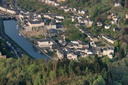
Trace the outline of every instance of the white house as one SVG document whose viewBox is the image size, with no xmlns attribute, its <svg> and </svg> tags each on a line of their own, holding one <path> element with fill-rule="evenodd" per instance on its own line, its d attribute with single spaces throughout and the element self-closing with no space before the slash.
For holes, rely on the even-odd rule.
<svg viewBox="0 0 128 85">
<path fill-rule="evenodd" d="M 67 0 L 65 0 L 57 0 L 57 2 L 63 2 Z"/>
<path fill-rule="evenodd" d="M 78 10 L 75 8 L 74 7 L 72 11 L 75 12 Z"/>
<path fill-rule="evenodd" d="M 44 26 L 44 22 L 36 20 L 37 21 L 28 21 L 28 25 L 32 28 L 35 27 L 35 28 Z"/>
<path fill-rule="evenodd" d="M 128 12 L 126 15 L 126 19 L 128 19 Z"/>
<path fill-rule="evenodd" d="M 113 58 L 114 54 L 114 48 L 112 47 L 97 47 L 96 50 L 96 54 L 99 56 L 108 56 L 111 60 Z"/>
<path fill-rule="evenodd" d="M 87 24 L 89 28 L 90 27 L 91 27 L 93 23 L 93 21 L 92 20 L 88 20 L 88 22 L 84 24 Z"/>
<path fill-rule="evenodd" d="M 13 10 L 5 8 L 0 6 L 0 10 L 13 14 L 15 14 L 17 13 Z"/>
<path fill-rule="evenodd" d="M 115 27 L 114 26 L 113 31 L 120 31 L 120 28 L 119 27 Z"/>
<path fill-rule="evenodd" d="M 42 39 L 37 41 L 38 47 L 45 48 L 45 47 L 48 48 L 46 47 L 52 48 L 53 42 L 51 40 L 47 39 Z"/>
<path fill-rule="evenodd" d="M 58 49 L 57 52 L 56 52 L 58 57 L 60 58 L 58 59 L 63 59 L 64 57 L 64 56 Z"/>
<path fill-rule="evenodd" d="M 105 25 L 104 28 L 106 29 L 110 29 L 111 26 L 109 25 Z"/>
<path fill-rule="evenodd" d="M 71 10 L 67 8 L 66 9 L 65 7 L 64 12 L 69 12 Z"/>
<path fill-rule="evenodd" d="M 76 55 L 72 52 L 73 53 L 68 53 L 67 56 L 68 59 L 71 60 L 77 60 L 77 55 Z"/>
<path fill-rule="evenodd" d="M 56 15 L 56 18 L 60 19 L 64 19 L 64 16 L 58 15 Z"/>
<path fill-rule="evenodd" d="M 113 20 L 112 19 L 111 24 L 117 24 L 117 21 Z"/>
<path fill-rule="evenodd" d="M 112 19 L 115 21 L 119 20 L 118 19 L 118 17 L 116 16 L 112 16 Z"/>
<path fill-rule="evenodd" d="M 59 6 L 59 3 L 55 2 L 54 5 L 55 6 Z"/>
<path fill-rule="evenodd" d="M 115 2 L 114 6 L 117 7 L 122 5 L 118 2 Z"/>
<path fill-rule="evenodd" d="M 103 55 L 107 55 L 110 59 L 112 59 L 114 54 L 114 49 L 105 49 L 107 50 L 103 50 Z"/>
<path fill-rule="evenodd" d="M 58 23 L 62 22 L 62 19 L 55 19 L 55 22 Z"/>
<path fill-rule="evenodd" d="M 97 26 L 102 26 L 103 25 L 102 22 L 97 22 Z"/>
<path fill-rule="evenodd" d="M 95 47 L 96 47 L 96 46 L 95 42 L 91 41 L 93 42 L 90 42 L 90 46 Z"/>
<path fill-rule="evenodd" d="M 83 52 L 81 52 L 80 55 L 82 57 L 87 57 L 88 56 L 87 53 Z"/>
<path fill-rule="evenodd" d="M 114 44 L 115 39 L 112 38 L 106 35 L 102 35 L 102 39 L 103 38 L 109 42 L 113 44 Z"/>
</svg>

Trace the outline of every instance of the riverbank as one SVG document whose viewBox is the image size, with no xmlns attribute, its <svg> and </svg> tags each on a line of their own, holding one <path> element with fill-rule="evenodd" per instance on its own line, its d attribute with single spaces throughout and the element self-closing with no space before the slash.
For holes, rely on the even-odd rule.
<svg viewBox="0 0 128 85">
<path fill-rule="evenodd" d="M 18 25 L 17 21 L 11 20 L 7 20 L 9 21 L 4 21 L 4 29 L 6 34 L 15 42 L 23 49 L 26 51 L 24 52 L 26 52 L 31 56 L 36 59 L 40 58 L 47 59 L 47 60 L 52 59 L 47 56 L 45 56 L 45 55 L 38 52 L 35 52 L 33 48 L 33 44 L 30 43 L 27 38 L 22 37 L 24 36 L 19 36 L 19 31 L 20 30 L 16 29 L 17 24 Z"/>
<path fill-rule="evenodd" d="M 33 46 L 34 46 L 37 50 L 38 51 L 42 54 L 49 58 L 49 59 L 54 60 L 54 58 L 48 55 L 42 50 L 38 47 L 28 38 L 20 31 L 19 32 L 21 35 L 22 36 Z"/>
<path fill-rule="evenodd" d="M 25 52 L 26 55 L 33 59 L 35 59 L 31 56 L 23 49 L 13 40 L 5 33 L 4 24 L 2 19 L 0 19 L 0 29 L 1 33 L 5 36 L 13 43 L 24 52 Z"/>
</svg>

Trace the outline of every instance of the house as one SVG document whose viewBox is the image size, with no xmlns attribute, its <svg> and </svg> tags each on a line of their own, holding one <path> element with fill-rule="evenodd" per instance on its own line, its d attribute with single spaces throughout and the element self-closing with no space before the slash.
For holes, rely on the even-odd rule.
<svg viewBox="0 0 128 85">
<path fill-rule="evenodd" d="M 83 42 L 79 40 L 77 41 L 72 41 L 69 43 L 68 43 L 67 47 L 70 48 L 78 49 L 79 48 L 89 48 L 89 45 L 84 42 Z"/>
<path fill-rule="evenodd" d="M 56 18 L 59 19 L 64 19 L 64 16 L 58 15 L 56 15 Z"/>
<path fill-rule="evenodd" d="M 108 56 L 111 60 L 113 58 L 114 54 L 114 47 L 96 47 L 96 54 L 99 56 Z"/>
<path fill-rule="evenodd" d="M 5 8 L 0 6 L 0 10 L 7 12 L 11 14 L 15 14 L 17 13 L 13 10 Z"/>
<path fill-rule="evenodd" d="M 95 42 L 91 41 L 93 42 L 90 42 L 90 46 L 92 47 L 96 47 L 96 46 Z"/>
<path fill-rule="evenodd" d="M 68 8 L 64 8 L 64 12 L 69 12 L 71 10 Z"/>
<path fill-rule="evenodd" d="M 78 10 L 76 8 L 72 8 L 72 11 L 75 12 Z"/>
<path fill-rule="evenodd" d="M 54 6 L 59 6 L 60 5 L 57 1 L 56 3 L 55 1 Z"/>
<path fill-rule="evenodd" d="M 61 2 L 65 2 L 67 0 L 58 0 L 56 1 L 60 3 Z"/>
<path fill-rule="evenodd" d="M 64 9 L 66 7 L 64 6 L 60 6 L 60 9 Z"/>
<path fill-rule="evenodd" d="M 50 36 L 52 37 L 57 35 L 58 31 L 55 29 L 49 29 L 48 31 Z"/>
<path fill-rule="evenodd" d="M 114 12 L 110 13 L 112 12 L 108 12 L 108 16 L 107 19 L 111 19 L 117 21 L 118 20 L 117 13 L 112 13 Z"/>
<path fill-rule="evenodd" d="M 86 27 L 91 27 L 93 23 L 93 21 L 89 19 L 86 21 L 85 20 Z"/>
<path fill-rule="evenodd" d="M 63 46 L 67 45 L 66 44 L 66 41 L 63 39 L 58 39 L 58 43 Z"/>
<path fill-rule="evenodd" d="M 64 32 L 68 29 L 66 28 L 62 25 L 60 23 L 56 23 L 56 27 L 58 31 Z"/>
<path fill-rule="evenodd" d="M 118 17 L 116 16 L 112 16 L 112 19 L 115 21 L 119 20 L 118 19 Z"/>
<path fill-rule="evenodd" d="M 46 18 L 53 20 L 54 20 L 55 16 L 54 14 L 43 14 L 43 17 Z"/>
<path fill-rule="evenodd" d="M 72 16 L 72 21 L 73 23 L 76 19 L 76 17 L 74 16 Z"/>
<path fill-rule="evenodd" d="M 25 24 L 22 26 L 26 32 L 34 30 L 27 24 Z"/>
<path fill-rule="evenodd" d="M 86 11 L 81 10 L 81 14 L 83 14 L 84 16 L 85 12 Z"/>
<path fill-rule="evenodd" d="M 114 44 L 115 39 L 110 37 L 106 35 L 102 35 L 102 39 L 103 38 L 109 42 L 113 44 Z"/>
<path fill-rule="evenodd" d="M 77 55 L 72 52 L 67 54 L 67 59 L 72 60 L 77 60 Z"/>
<path fill-rule="evenodd" d="M 104 28 L 106 29 L 110 29 L 111 26 L 109 25 L 105 25 Z"/>
<path fill-rule="evenodd" d="M 63 59 L 64 57 L 63 53 L 61 51 L 60 53 L 60 49 L 59 51 L 58 49 L 56 53 L 59 58 L 59 59 Z"/>
<path fill-rule="evenodd" d="M 92 20 L 80 17 L 77 17 L 78 22 L 81 23 L 85 23 L 86 28 L 87 27 L 91 27 L 93 23 L 93 21 Z"/>
<path fill-rule="evenodd" d="M 55 22 L 58 23 L 62 22 L 64 20 L 60 19 L 55 19 Z"/>
<path fill-rule="evenodd" d="M 37 41 L 37 43 L 38 47 L 43 48 L 52 48 L 53 44 L 53 42 L 49 39 L 41 39 Z"/>
<path fill-rule="evenodd" d="M 114 26 L 113 31 L 120 31 L 120 28 L 119 27 L 115 27 Z"/>
<path fill-rule="evenodd" d="M 32 20 L 34 21 L 28 21 L 27 24 L 28 24 L 30 28 L 36 28 L 44 26 L 44 22 L 42 21 L 36 20 Z"/>
<path fill-rule="evenodd" d="M 85 12 L 84 10 L 83 10 L 78 10 L 78 14 L 83 14 L 84 16 Z"/>
<path fill-rule="evenodd" d="M 83 52 L 80 52 L 80 56 L 83 57 L 87 57 L 88 56 L 87 53 Z"/>
<path fill-rule="evenodd" d="M 72 13 L 73 12 L 73 8 L 71 7 L 69 7 L 69 9 Z"/>
<path fill-rule="evenodd" d="M 128 19 L 128 12 L 126 15 L 126 19 Z"/>
<path fill-rule="evenodd" d="M 90 15 L 86 15 L 86 18 L 90 18 Z"/>
<path fill-rule="evenodd" d="M 27 20 L 31 17 L 27 15 L 29 14 L 20 13 L 18 16 L 21 22 L 27 21 Z"/>
<path fill-rule="evenodd" d="M 56 23 L 51 21 L 49 24 L 49 29 L 56 29 L 57 27 L 57 25 L 55 24 Z"/>
<path fill-rule="evenodd" d="M 97 22 L 97 26 L 102 26 L 103 25 L 102 22 Z"/>
<path fill-rule="evenodd" d="M 115 2 L 114 7 L 118 7 L 122 5 L 118 2 Z"/>
<path fill-rule="evenodd" d="M 111 24 L 117 24 L 117 21 L 113 20 L 112 19 Z"/>
</svg>

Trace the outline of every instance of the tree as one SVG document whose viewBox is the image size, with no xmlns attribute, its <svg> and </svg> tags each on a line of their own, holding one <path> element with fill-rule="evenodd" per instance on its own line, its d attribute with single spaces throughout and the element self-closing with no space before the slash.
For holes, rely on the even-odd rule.
<svg viewBox="0 0 128 85">
<path fill-rule="evenodd" d="M 103 79 L 102 75 L 99 75 L 97 79 L 95 81 L 94 80 L 92 85 L 106 85 L 104 78 Z"/>
<path fill-rule="evenodd" d="M 49 76 L 51 80 L 52 81 L 56 80 L 56 71 L 50 71 L 50 75 Z"/>
</svg>

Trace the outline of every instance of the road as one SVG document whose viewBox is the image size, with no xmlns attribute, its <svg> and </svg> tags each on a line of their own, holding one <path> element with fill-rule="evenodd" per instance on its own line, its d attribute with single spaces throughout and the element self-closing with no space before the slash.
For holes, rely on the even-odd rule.
<svg viewBox="0 0 128 85">
<path fill-rule="evenodd" d="M 5 40 L 9 48 L 11 48 L 11 52 L 12 52 L 14 56 L 19 58 L 22 57 L 23 53 L 24 54 L 26 53 L 20 48 L 19 47 L 19 46 L 14 43 L 9 37 L 4 34 L 3 25 L 2 21 L 3 22 L 4 21 L 0 20 L 0 37 Z"/>
</svg>

